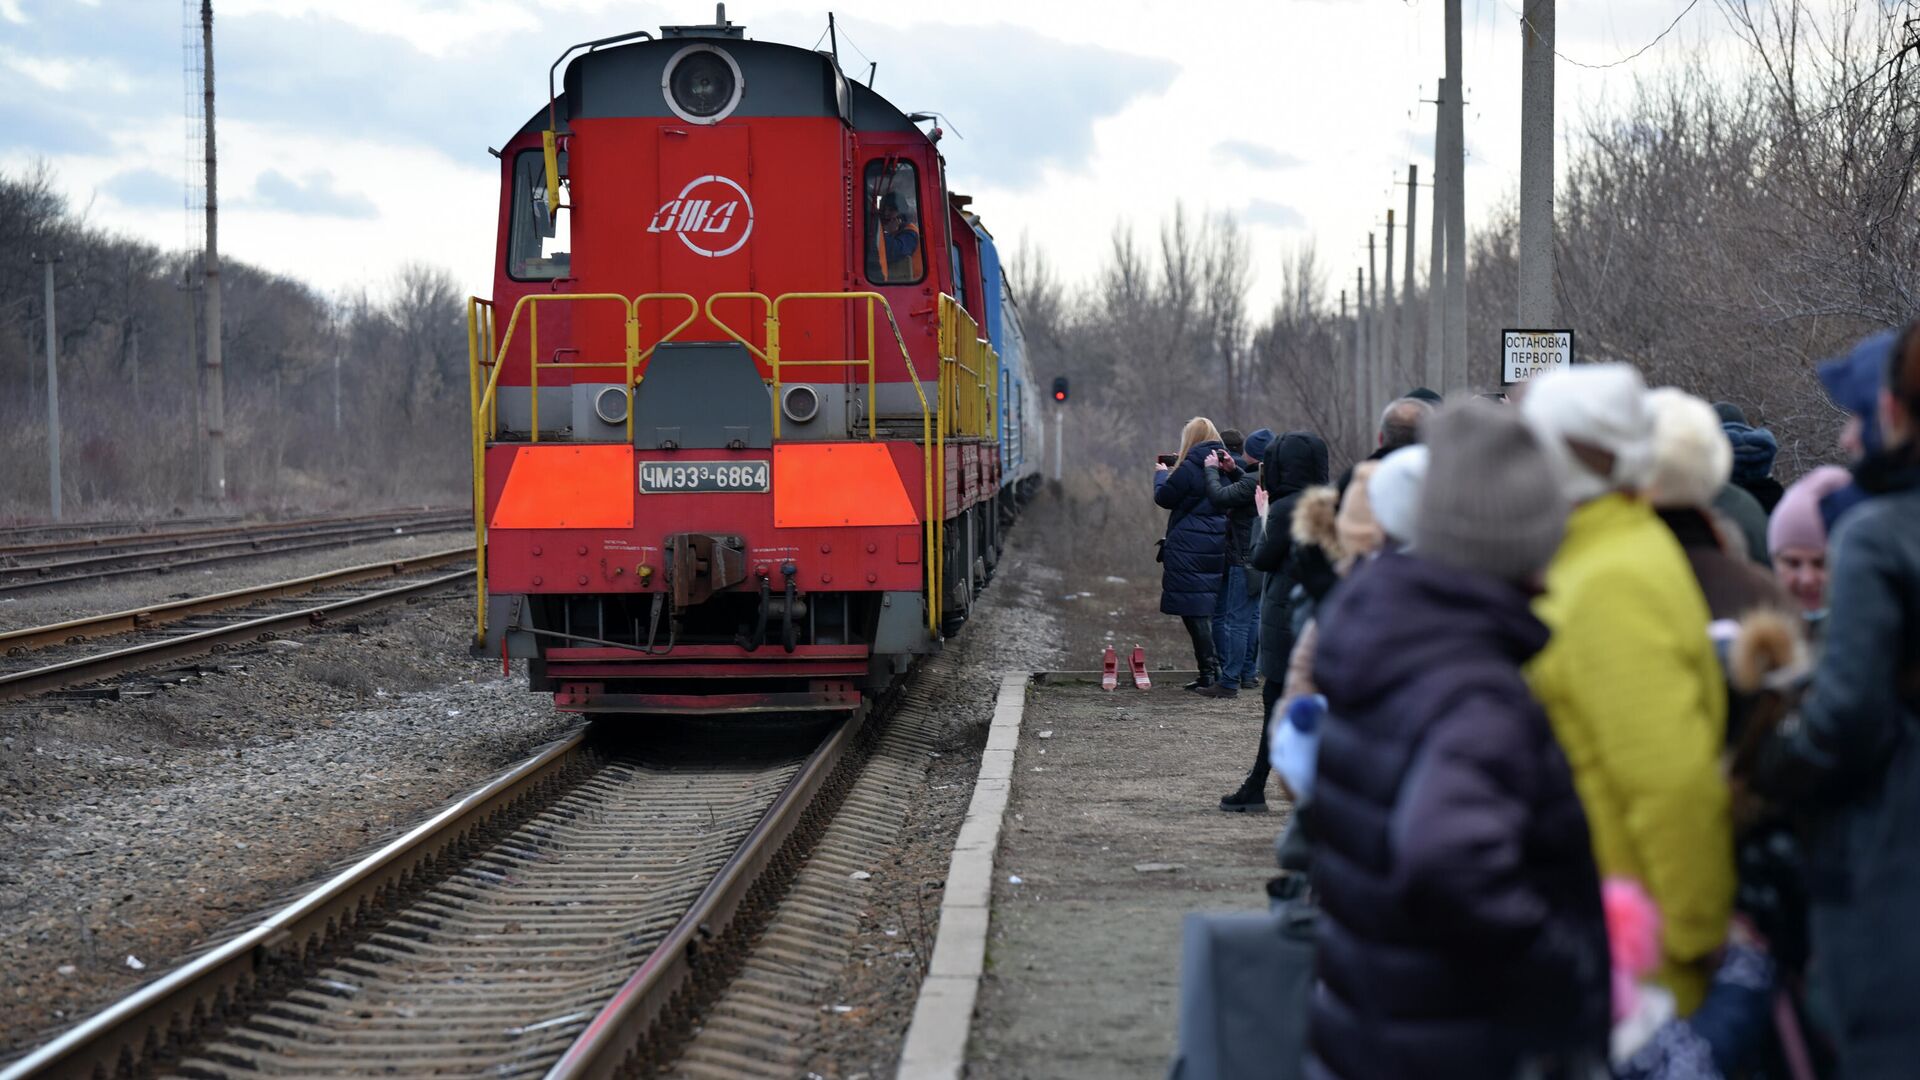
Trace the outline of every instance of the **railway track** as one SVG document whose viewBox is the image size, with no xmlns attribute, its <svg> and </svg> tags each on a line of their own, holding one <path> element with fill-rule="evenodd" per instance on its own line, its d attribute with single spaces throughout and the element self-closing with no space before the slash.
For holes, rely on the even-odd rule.
<svg viewBox="0 0 1920 1080">
<path fill-rule="evenodd" d="M 105 550 L 91 550 L 82 554 L 58 553 L 53 557 L 0 567 L 0 595 L 15 595 L 133 574 L 169 573 L 186 568 L 312 550 L 334 548 L 398 535 L 443 532 L 470 527 L 471 516 L 463 512 L 441 512 L 432 514 L 370 519 L 336 519 L 270 527 L 250 526 L 247 531 L 194 538 L 178 543 L 141 543 Z"/>
<path fill-rule="evenodd" d="M 154 1072 L 201 1077 L 475 1074 L 563 1078 L 651 1074 L 793 1076 L 800 1035 L 817 1019 L 813 995 L 840 969 L 865 887 L 847 867 L 870 866 L 897 826 L 912 775 L 923 771 L 940 721 L 930 699 L 940 683 L 922 676 L 880 717 L 861 712 L 807 728 L 756 727 L 761 738 L 743 738 L 739 727 L 699 725 L 634 746 L 580 731 L 525 760 L 429 820 L 0 1071 L 0 1079 Z"/>
<path fill-rule="evenodd" d="M 471 569 L 438 574 L 432 571 L 472 559 L 473 549 L 470 545 L 388 563 L 372 564 L 245 589 L 0 634 L 9 659 L 0 662 L 0 702 L 114 678 L 189 657 L 198 656 L 397 603 L 403 603 L 471 582 Z M 122 637 L 107 648 L 87 650 L 84 643 L 103 636 Z M 370 589 L 368 583 L 397 576 L 405 580 Z M 305 597 L 301 603 L 280 606 L 277 601 L 296 596 Z"/>
<path fill-rule="evenodd" d="M 340 525 L 369 524 L 410 520 L 456 512 L 453 508 L 400 508 L 352 514 L 269 521 L 244 521 L 236 517 L 180 519 L 166 522 L 110 523 L 64 526 L 31 526 L 0 530 L 0 560 L 13 560 L 79 551 L 95 551 L 144 546 L 163 547 L 215 538 L 231 538 Z"/>
<path fill-rule="evenodd" d="M 145 520 L 101 520 L 6 526 L 0 528 L 0 547 L 66 538 L 155 530 L 159 527 L 211 526 L 237 523 L 240 519 L 236 514 Z"/>
</svg>

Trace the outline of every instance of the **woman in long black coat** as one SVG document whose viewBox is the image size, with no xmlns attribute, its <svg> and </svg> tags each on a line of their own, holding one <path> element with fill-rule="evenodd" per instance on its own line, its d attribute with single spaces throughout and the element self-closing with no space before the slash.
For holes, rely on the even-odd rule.
<svg viewBox="0 0 1920 1080">
<path fill-rule="evenodd" d="M 1227 571 L 1228 516 L 1208 498 L 1205 469 L 1208 458 L 1225 449 L 1212 422 L 1198 416 L 1185 424 L 1179 460 L 1171 469 L 1162 463 L 1155 468 L 1155 504 L 1170 511 L 1160 558 L 1163 565 L 1160 611 L 1181 617 L 1193 645 L 1199 678 L 1190 688 L 1212 686 L 1219 677 L 1219 661 L 1213 649 L 1211 621 Z"/>
</svg>

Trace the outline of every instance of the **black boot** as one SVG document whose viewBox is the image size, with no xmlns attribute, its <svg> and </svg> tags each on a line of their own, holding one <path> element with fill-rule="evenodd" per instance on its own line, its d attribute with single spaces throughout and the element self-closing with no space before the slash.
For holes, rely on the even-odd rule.
<svg viewBox="0 0 1920 1080">
<path fill-rule="evenodd" d="M 1219 809 L 1224 812 L 1241 812 L 1266 813 L 1268 808 L 1265 798 L 1264 783 L 1256 786 L 1250 777 L 1233 793 L 1222 798 L 1219 804 Z"/>
<path fill-rule="evenodd" d="M 1201 658 L 1199 676 L 1196 680 L 1186 686 L 1187 689 L 1203 696 L 1219 696 L 1217 692 L 1221 673 L 1221 667 L 1216 657 L 1209 654 Z"/>
</svg>

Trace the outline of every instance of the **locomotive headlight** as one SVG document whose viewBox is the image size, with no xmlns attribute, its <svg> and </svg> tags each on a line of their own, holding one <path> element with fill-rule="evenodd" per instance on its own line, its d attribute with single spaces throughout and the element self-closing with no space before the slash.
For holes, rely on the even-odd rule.
<svg viewBox="0 0 1920 1080">
<path fill-rule="evenodd" d="M 666 66 L 662 83 L 668 105 L 681 119 L 696 123 L 716 123 L 734 110 L 741 98 L 743 82 L 738 66 L 729 54 L 711 45 L 690 45 L 675 55 Z"/>
<path fill-rule="evenodd" d="M 803 424 L 813 420 L 818 413 L 820 405 L 819 396 L 813 387 L 803 384 L 789 386 L 783 391 L 781 400 L 783 414 L 790 421 L 797 424 Z"/>
<path fill-rule="evenodd" d="M 594 396 L 594 410 L 596 417 L 604 423 L 614 425 L 625 423 L 628 417 L 629 403 L 625 388 L 617 386 L 610 386 L 602 389 Z"/>
</svg>

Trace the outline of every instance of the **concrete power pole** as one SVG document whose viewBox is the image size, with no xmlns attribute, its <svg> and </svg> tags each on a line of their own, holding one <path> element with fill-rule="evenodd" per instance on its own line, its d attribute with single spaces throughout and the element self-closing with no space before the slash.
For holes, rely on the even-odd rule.
<svg viewBox="0 0 1920 1080">
<path fill-rule="evenodd" d="M 1444 167 L 1447 172 L 1446 275 L 1447 312 L 1446 343 L 1447 394 L 1465 391 L 1470 385 L 1466 315 L 1466 275 L 1464 189 L 1464 151 L 1461 0 L 1446 0 L 1445 48 L 1448 89 L 1441 110 L 1447 117 L 1447 153 Z"/>
<path fill-rule="evenodd" d="M 1550 328 L 1557 322 L 1554 281 L 1554 32 L 1555 0 L 1526 0 L 1522 26 L 1523 52 L 1517 326 L 1528 328 Z"/>
<path fill-rule="evenodd" d="M 1414 276 L 1416 243 L 1418 170 L 1416 164 L 1410 164 L 1408 169 L 1405 235 L 1405 267 L 1398 332 L 1400 346 L 1398 360 L 1408 379 L 1419 381 L 1420 375 L 1414 359 L 1413 340 L 1412 300 L 1415 292 L 1415 280 Z"/>
<path fill-rule="evenodd" d="M 1356 266 L 1355 281 L 1353 360 L 1357 393 L 1356 412 L 1360 422 L 1360 433 L 1363 446 L 1368 445 L 1372 406 L 1371 401 L 1372 390 L 1368 379 L 1364 336 L 1366 297 L 1364 270 Z"/>
<path fill-rule="evenodd" d="M 1382 314 L 1382 344 L 1379 368 L 1384 378 L 1383 393 L 1392 394 L 1398 393 L 1401 374 L 1398 365 L 1398 348 L 1397 335 L 1399 313 L 1395 303 L 1393 275 L 1394 261 L 1394 212 L 1390 207 L 1387 212 L 1385 248 L 1382 278 L 1384 286 L 1384 306 Z"/>
<path fill-rule="evenodd" d="M 1427 330 L 1425 346 L 1425 382 L 1430 388 L 1444 392 L 1446 388 L 1444 355 L 1445 345 L 1445 243 L 1446 167 L 1442 164 L 1446 158 L 1446 116 L 1444 103 L 1448 93 L 1448 81 L 1443 77 L 1439 81 L 1436 97 L 1436 111 L 1431 209 L 1432 213 L 1426 312 Z"/>
<path fill-rule="evenodd" d="M 1378 287 L 1376 269 L 1376 248 L 1375 235 L 1370 232 L 1368 238 L 1367 292 L 1365 304 L 1368 315 L 1368 324 L 1366 361 L 1370 401 L 1380 402 L 1384 382 L 1382 375 L 1381 327 L 1383 322 L 1378 300 Z"/>
<path fill-rule="evenodd" d="M 225 500 L 227 493 L 224 436 L 224 397 L 221 338 L 221 295 L 217 225 L 217 184 L 214 93 L 215 86 L 212 0 L 202 0 L 201 11 L 204 59 L 203 85 L 205 136 L 206 243 L 203 266 L 206 331 L 205 357 L 206 495 L 217 502 Z"/>
<path fill-rule="evenodd" d="M 54 265 L 62 260 L 56 255 L 34 255 L 33 261 L 44 266 L 45 275 L 43 320 L 45 340 L 47 427 L 51 519 L 57 522 L 62 519 L 61 425 L 59 409 Z"/>
</svg>

